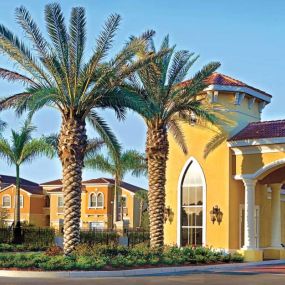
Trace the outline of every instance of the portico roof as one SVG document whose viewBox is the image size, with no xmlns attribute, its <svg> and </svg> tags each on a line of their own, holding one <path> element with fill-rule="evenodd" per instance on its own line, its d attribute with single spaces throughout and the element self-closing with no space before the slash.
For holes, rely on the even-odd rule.
<svg viewBox="0 0 285 285">
<path fill-rule="evenodd" d="M 250 123 L 243 129 L 238 133 L 228 140 L 231 141 L 235 141 L 248 140 L 259 139 L 280 138 L 284 138 L 285 136 L 285 120 L 277 120 L 273 121 L 269 121 L 257 122 Z"/>
</svg>

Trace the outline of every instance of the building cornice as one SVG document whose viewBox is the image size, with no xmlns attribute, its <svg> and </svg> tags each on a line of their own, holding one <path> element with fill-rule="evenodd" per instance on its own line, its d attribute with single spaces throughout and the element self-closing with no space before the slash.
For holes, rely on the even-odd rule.
<svg viewBox="0 0 285 285">
<path fill-rule="evenodd" d="M 258 92 L 258 91 L 248 87 L 236 86 L 224 85 L 212 84 L 203 90 L 206 91 L 226 91 L 235 92 L 246 93 L 254 97 L 266 102 L 266 103 L 270 103 L 271 101 L 271 97 L 262 93 L 263 92 Z"/>
<path fill-rule="evenodd" d="M 234 141 L 228 141 L 228 146 L 232 148 L 235 147 L 254 146 L 268 145 L 277 144 L 284 144 L 285 142 L 285 137 L 275 137 L 273 138 L 267 138 L 253 139 L 249 139 Z"/>
</svg>

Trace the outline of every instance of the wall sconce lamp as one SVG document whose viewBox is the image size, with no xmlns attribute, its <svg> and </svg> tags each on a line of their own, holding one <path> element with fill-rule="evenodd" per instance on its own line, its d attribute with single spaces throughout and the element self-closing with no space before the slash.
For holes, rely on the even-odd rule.
<svg viewBox="0 0 285 285">
<path fill-rule="evenodd" d="M 170 206 L 169 206 L 165 208 L 164 215 L 164 222 L 165 224 L 168 219 L 170 223 L 173 221 L 174 215 L 173 211 L 171 210 Z"/>
<path fill-rule="evenodd" d="M 210 215 L 212 223 L 214 224 L 215 222 L 216 220 L 220 226 L 221 221 L 222 223 L 223 213 L 218 206 L 217 204 L 216 207 L 215 205 L 211 211 L 210 210 Z"/>
</svg>

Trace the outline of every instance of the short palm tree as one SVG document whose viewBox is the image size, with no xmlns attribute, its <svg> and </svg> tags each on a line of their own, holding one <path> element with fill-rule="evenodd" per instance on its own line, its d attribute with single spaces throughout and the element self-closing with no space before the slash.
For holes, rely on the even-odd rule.
<svg viewBox="0 0 285 285">
<path fill-rule="evenodd" d="M 20 180 L 20 166 L 26 163 L 30 163 L 36 158 L 43 155 L 47 156 L 51 158 L 54 154 L 54 150 L 46 141 L 44 137 L 36 139 L 32 137 L 32 132 L 37 129 L 31 124 L 30 120 L 27 120 L 24 124 L 19 132 L 12 130 L 11 142 L 4 138 L 0 138 L 0 157 L 1 157 L 7 160 L 8 164 L 15 166 L 16 170 L 16 184 L 15 207 L 14 223 L 15 227 L 15 242 L 20 242 Z"/>
<path fill-rule="evenodd" d="M 64 17 L 59 3 L 45 5 L 45 20 L 49 40 L 44 38 L 39 28 L 27 9 L 22 7 L 16 9 L 16 19 L 33 48 L 32 50 L 19 38 L 3 25 L 0 25 L 0 52 L 5 55 L 18 67 L 18 72 L 0 68 L 0 77 L 10 81 L 22 82 L 27 87 L 21 94 L 16 94 L 0 101 L 0 110 L 12 107 L 16 107 L 19 113 L 29 109 L 32 114 L 43 107 L 48 106 L 54 107 L 60 111 L 62 120 L 59 141 L 58 153 L 62 164 L 63 172 L 64 214 L 64 251 L 67 256 L 74 250 L 80 239 L 80 213 L 81 204 L 80 199 L 83 163 L 85 150 L 87 145 L 86 126 L 86 121 L 89 121 L 103 139 L 110 142 L 113 151 L 119 151 L 120 145 L 106 123 L 98 113 L 97 108 L 112 108 L 119 118 L 123 118 L 126 106 L 135 109 L 141 108 L 141 102 L 132 96 L 122 95 L 119 87 L 125 79 L 158 55 L 154 54 L 139 60 L 135 58 L 138 51 L 144 49 L 147 40 L 154 32 L 148 31 L 138 38 L 132 38 L 126 43 L 121 51 L 116 54 L 114 58 L 107 60 L 107 56 L 112 44 L 121 19 L 117 14 L 111 15 L 107 20 L 98 38 L 90 58 L 86 60 L 85 50 L 86 42 L 86 22 L 85 9 L 81 7 L 72 8 L 68 29 L 66 26 Z"/>
<path fill-rule="evenodd" d="M 118 188 L 120 187 L 120 183 L 124 178 L 125 175 L 129 172 L 134 176 L 146 175 L 147 171 L 147 166 L 144 154 L 142 154 L 134 150 L 128 150 L 120 154 L 114 154 L 113 152 L 109 152 L 107 156 L 105 156 L 102 154 L 98 154 L 92 157 L 89 156 L 85 161 L 85 165 L 87 168 L 99 170 L 107 173 L 111 175 L 114 179 L 114 200 L 113 219 L 113 223 L 117 222 L 118 215 L 118 211 L 117 207 L 118 203 Z"/>
<path fill-rule="evenodd" d="M 213 73 L 220 65 L 216 61 L 205 66 L 188 81 L 183 83 L 190 68 L 198 57 L 191 53 L 185 50 L 175 52 L 175 47 L 171 47 L 169 52 L 161 57 L 155 59 L 138 71 L 136 76 L 132 76 L 129 80 L 124 89 L 127 94 L 130 93 L 145 100 L 151 115 L 144 113 L 147 108 L 138 111 L 145 121 L 147 128 L 146 153 L 148 164 L 149 192 L 148 190 L 150 222 L 150 246 L 158 248 L 163 247 L 164 237 L 163 229 L 164 225 L 165 197 L 166 167 L 169 150 L 168 133 L 172 134 L 180 147 L 186 154 L 187 148 L 184 139 L 183 132 L 181 128 L 180 121 L 188 123 L 192 122 L 194 117 L 213 123 L 215 122 L 215 117 L 203 102 L 202 97 L 197 96 L 206 86 L 205 79 Z M 159 50 L 156 50 L 152 39 L 150 39 L 148 47 L 145 51 L 138 54 L 142 59 L 149 54 L 155 54 L 169 48 L 169 39 L 166 35 Z"/>
<path fill-rule="evenodd" d="M 140 204 L 140 208 L 139 223 L 139 228 L 143 227 L 142 226 L 142 218 L 145 204 L 146 205 L 148 205 L 148 193 L 147 191 L 142 189 L 135 193 L 135 197 L 139 200 Z"/>
</svg>

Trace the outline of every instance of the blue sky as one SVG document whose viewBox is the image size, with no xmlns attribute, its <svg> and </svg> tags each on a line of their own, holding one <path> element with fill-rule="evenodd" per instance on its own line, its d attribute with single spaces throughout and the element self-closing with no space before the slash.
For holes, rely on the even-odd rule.
<svg viewBox="0 0 285 285">
<path fill-rule="evenodd" d="M 90 52 L 102 25 L 107 16 L 112 13 L 119 13 L 123 19 L 112 50 L 112 54 L 119 50 L 130 35 L 137 35 L 148 29 L 154 29 L 156 33 L 155 40 L 159 43 L 164 35 L 169 34 L 172 43 L 177 45 L 177 49 L 187 49 L 200 55 L 199 61 L 194 67 L 192 72 L 196 71 L 207 62 L 215 60 L 220 61 L 222 65 L 219 71 L 268 92 L 274 96 L 272 102 L 264 111 L 262 120 L 268 120 L 284 118 L 285 47 L 285 0 L 241 0 L 237 1 L 219 0 L 178 0 L 146 0 L 142 1 L 136 0 L 61 0 L 60 2 L 67 18 L 72 6 L 83 6 L 87 9 L 88 32 L 88 48 Z M 130 113 L 124 122 L 117 122 L 112 113 L 108 111 L 103 115 L 116 134 L 125 149 L 133 148 L 144 152 L 145 134 L 145 128 L 143 122 L 137 115 Z M 24 0 L 0 1 L 0 22 L 16 32 L 18 36 L 23 36 L 14 20 L 14 9 L 22 5 L 27 7 L 44 32 L 45 30 L 43 13 L 44 5 L 52 1 Z M 58 159 L 50 160 L 43 158 L 35 160 L 32 164 L 23 166 L 21 174 L 25 178 L 41 182 L 61 177 L 61 168 Z M 60 117 L 56 111 L 46 109 L 38 113 L 34 119 L 34 124 L 38 125 L 37 135 L 54 133 L 59 130 L 60 122 Z M 18 118 L 10 111 L 6 111 L 0 114 L 1 119 L 7 121 L 9 125 L 6 134 L 10 134 L 10 128 L 17 128 L 24 118 Z M 8 96 L 22 90 L 20 86 L 10 84 L 0 80 L 0 97 Z M 125 180 L 144 187 L 148 184 L 146 178 L 134 178 L 128 175 Z M 5 162 L 0 161 L 0 174 L 14 175 L 14 168 L 7 166 Z M 98 172 L 85 170 L 83 175 L 84 179 L 106 175 Z M 0 54 L 0 67 L 11 67 L 10 63 Z M 93 132 L 89 130 L 90 136 L 95 136 Z"/>
</svg>

